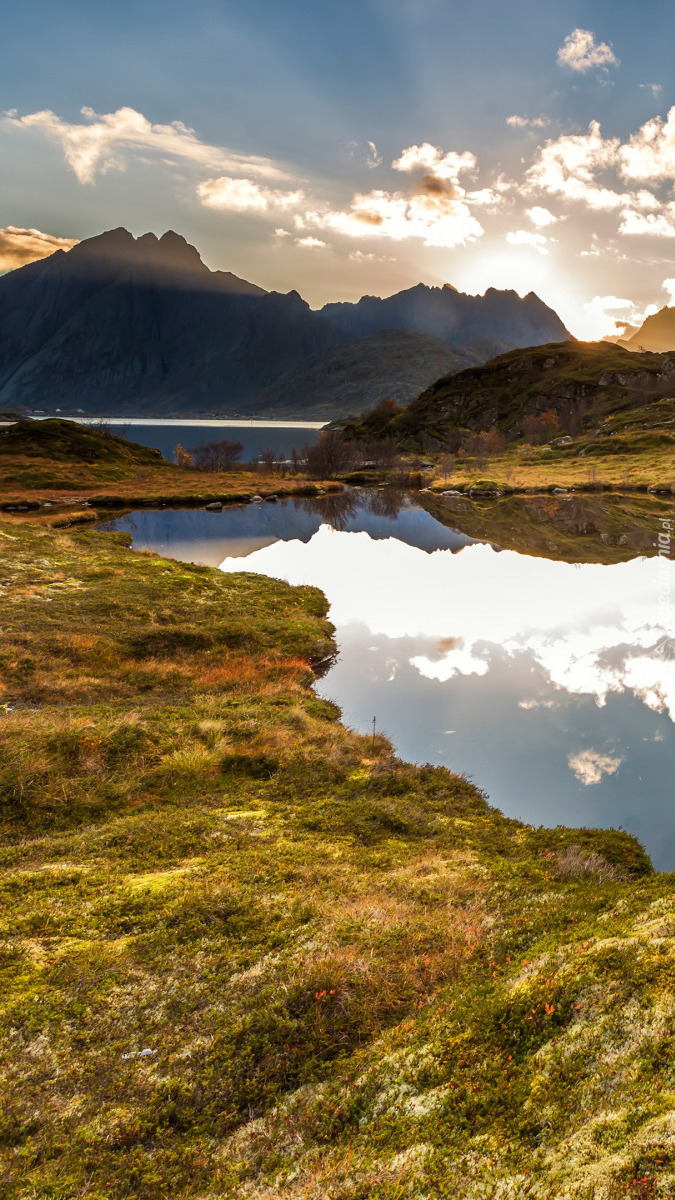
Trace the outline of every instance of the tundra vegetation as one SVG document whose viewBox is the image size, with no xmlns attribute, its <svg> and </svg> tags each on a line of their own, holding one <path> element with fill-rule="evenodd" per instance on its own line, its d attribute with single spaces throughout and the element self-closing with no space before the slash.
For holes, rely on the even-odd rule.
<svg viewBox="0 0 675 1200">
<path fill-rule="evenodd" d="M 198 504 L 213 500 L 244 501 L 255 495 L 290 495 L 316 492 L 316 484 L 307 484 L 306 477 L 281 480 L 278 473 L 264 464 L 233 464 L 243 445 L 225 440 L 200 446 L 192 455 L 177 446 L 177 463 L 170 463 L 156 450 L 113 435 L 108 427 L 96 428 L 57 418 L 42 421 L 21 420 L 0 430 L 0 510 L 19 507 L 43 508 L 46 519 L 59 521 L 62 508 L 68 511 L 65 520 L 96 521 L 97 509 L 121 506 L 169 504 Z M 327 485 L 339 489 L 339 484 Z"/>
<path fill-rule="evenodd" d="M 542 490 L 555 485 L 587 489 L 645 490 L 649 487 L 675 488 L 675 354 L 636 354 L 610 344 L 569 342 L 513 351 L 482 365 L 440 379 L 406 407 L 386 402 L 359 417 L 340 422 L 347 440 L 392 440 L 409 460 L 422 455 L 429 463 L 423 482 L 433 487 L 471 488 L 488 470 L 503 490 Z"/>
<path fill-rule="evenodd" d="M 612 830 L 536 829 L 501 816 L 472 783 L 445 770 L 399 762 L 384 738 L 347 731 L 335 706 L 317 698 L 310 685 L 334 650 L 321 593 L 245 573 L 227 574 L 131 551 L 124 536 L 91 529 L 55 530 L 17 515 L 0 522 L 2 601 L 0 745 L 1 1043 L 0 1191 L 9 1200 L 188 1200 L 389 1200 L 441 1198 L 671 1197 L 675 1162 L 675 899 L 672 876 L 655 875 L 642 848 L 630 834 Z"/>
</svg>

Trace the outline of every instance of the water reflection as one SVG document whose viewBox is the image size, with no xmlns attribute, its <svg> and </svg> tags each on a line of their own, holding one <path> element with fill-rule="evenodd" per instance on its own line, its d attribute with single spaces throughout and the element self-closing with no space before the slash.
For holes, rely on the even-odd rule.
<svg viewBox="0 0 675 1200">
<path fill-rule="evenodd" d="M 328 596 L 340 646 L 340 657 L 316 688 L 341 706 L 347 723 L 367 732 L 374 714 L 402 757 L 412 761 L 441 763 L 470 776 L 504 812 L 538 824 L 625 826 L 644 840 L 657 866 L 675 868 L 675 808 L 671 778 L 675 739 L 675 569 L 669 559 L 635 557 L 636 542 L 654 556 L 664 507 L 640 497 L 621 505 L 611 498 L 591 498 L 587 507 L 575 496 L 573 510 L 553 496 L 481 507 L 462 502 L 455 529 L 446 502 L 387 492 L 355 491 L 339 496 L 228 509 L 220 513 L 143 511 L 109 524 L 133 532 L 134 545 L 193 560 L 222 563 L 223 571 L 251 570 L 321 587 Z M 445 502 L 441 522 L 426 509 Z M 606 551 L 627 561 L 597 562 Z M 516 544 L 527 553 L 497 548 Z M 563 561 L 589 556 L 594 562 Z M 549 557 L 534 557 L 542 545 Z"/>
<path fill-rule="evenodd" d="M 375 542 L 365 533 L 341 532 L 324 524 L 309 542 L 278 543 L 247 558 L 246 569 L 321 587 L 331 602 L 330 616 L 338 629 L 340 658 L 317 686 L 320 693 L 341 705 L 347 723 L 366 732 L 374 715 L 403 757 L 416 762 L 438 762 L 471 776 L 505 813 L 539 824 L 624 825 L 643 838 L 658 865 L 675 867 L 675 813 L 669 769 L 675 747 L 675 628 L 659 603 L 659 559 L 639 559 L 608 566 L 539 559 L 475 543 L 456 555 L 444 550 L 427 553 L 393 538 Z M 225 560 L 222 570 L 235 570 L 239 564 Z M 675 570 L 669 568 L 675 597 Z"/>
<path fill-rule="evenodd" d="M 203 509 L 140 510 L 105 523 L 101 528 L 132 533 L 134 548 L 154 550 L 164 556 L 217 567 L 225 558 L 240 558 L 279 541 L 297 539 L 306 543 L 326 524 L 339 531 L 365 532 L 374 540 L 393 537 L 426 551 L 444 548 L 454 552 L 475 541 L 470 536 L 445 527 L 421 507 L 414 497 L 403 492 L 354 489 L 339 493 L 330 493 L 316 499 L 298 498 L 281 502 L 226 507 L 222 512 L 207 512 Z"/>
</svg>

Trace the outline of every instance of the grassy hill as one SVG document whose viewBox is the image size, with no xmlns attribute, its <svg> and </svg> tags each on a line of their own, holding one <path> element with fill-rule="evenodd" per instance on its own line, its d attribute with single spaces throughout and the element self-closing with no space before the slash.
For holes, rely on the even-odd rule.
<svg viewBox="0 0 675 1200">
<path fill-rule="evenodd" d="M 1 1054 L 0 1182 L 7 1200 L 159 1200 L 167 1195 L 204 1200 L 422 1200 L 428 1197 L 666 1197 L 675 1170 L 675 897 L 673 876 L 655 876 L 635 839 L 617 831 L 535 829 L 501 816 L 472 784 L 442 769 L 409 766 L 395 759 L 384 739 L 351 734 L 309 685 L 333 648 L 322 594 L 245 573 L 229 575 L 129 551 L 122 535 L 46 530 L 16 518 L 0 522 L 3 601 L 0 728 Z"/>
<path fill-rule="evenodd" d="M 478 430 L 496 426 L 509 440 L 521 436 L 523 420 L 527 415 L 553 411 L 562 424 L 577 423 L 577 431 L 594 427 L 607 414 L 629 410 L 675 393 L 675 355 L 635 354 L 613 344 L 566 342 L 513 351 L 454 375 L 442 377 L 390 421 L 386 431 L 403 438 L 415 439 L 424 434 L 442 439 L 453 429 Z"/>
<path fill-rule="evenodd" d="M 159 466 L 165 461 L 159 450 L 143 446 L 99 429 L 59 418 L 40 420 L 22 419 L 0 430 L 0 457 L 26 456 L 35 459 L 45 459 L 51 462 L 154 465 Z"/>
<path fill-rule="evenodd" d="M 395 437 L 405 451 L 423 451 L 428 458 L 447 450 L 460 453 L 446 486 L 466 486 L 487 475 L 504 486 L 540 488 L 555 484 L 577 486 L 596 483 L 608 486 L 675 486 L 675 354 L 636 354 L 609 343 L 579 343 L 567 342 L 510 352 L 481 365 L 438 380 L 407 406 L 392 412 L 383 405 L 358 419 L 341 423 L 348 437 L 363 439 Z M 475 438 L 492 430 L 502 445 L 489 453 L 489 464 L 476 462 Z M 545 445 L 530 443 L 527 424 L 543 420 L 550 423 Z"/>
<path fill-rule="evenodd" d="M 245 501 L 256 495 L 314 494 L 318 485 L 299 478 L 281 480 L 278 474 L 262 473 L 244 466 L 225 473 L 182 469 L 164 459 L 158 450 L 140 445 L 107 432 L 64 419 L 55 418 L 38 421 L 26 419 L 0 429 L 0 511 L 19 508 L 51 509 L 56 505 L 72 510 L 85 505 L 78 517 L 95 519 L 96 509 L 118 505 L 193 504 L 215 500 Z M 324 488 L 341 486 L 327 483 Z"/>
</svg>

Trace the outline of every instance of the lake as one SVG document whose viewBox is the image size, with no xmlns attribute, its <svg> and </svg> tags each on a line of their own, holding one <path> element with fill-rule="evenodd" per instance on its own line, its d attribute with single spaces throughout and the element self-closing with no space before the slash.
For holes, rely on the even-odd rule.
<svg viewBox="0 0 675 1200">
<path fill-rule="evenodd" d="M 318 694 L 339 704 L 346 724 L 365 733 L 375 728 L 389 737 L 402 759 L 441 764 L 472 779 L 505 814 L 540 825 L 623 827 L 639 835 L 659 869 L 675 869 L 675 808 L 672 779 L 675 745 L 675 567 L 670 556 L 670 533 L 675 524 L 672 507 L 646 498 L 624 503 L 598 497 L 532 498 L 478 505 L 467 501 L 354 489 L 344 495 L 226 508 L 220 513 L 144 510 L 107 523 L 106 527 L 130 531 L 135 547 L 232 571 L 244 569 L 321 587 L 329 599 L 340 651 L 334 665 L 315 686 Z"/>
<path fill-rule="evenodd" d="M 265 422 L 249 420 L 164 420 L 111 418 L 105 420 L 112 432 L 124 430 L 127 440 L 159 449 L 165 458 L 172 462 L 175 448 L 178 443 L 187 451 L 204 442 L 226 439 L 244 442 L 241 461 L 251 461 L 269 447 L 282 457 L 288 457 L 294 444 L 298 449 L 313 442 L 325 422 Z M 70 418 L 79 420 L 82 424 L 97 424 L 96 419 Z"/>
</svg>

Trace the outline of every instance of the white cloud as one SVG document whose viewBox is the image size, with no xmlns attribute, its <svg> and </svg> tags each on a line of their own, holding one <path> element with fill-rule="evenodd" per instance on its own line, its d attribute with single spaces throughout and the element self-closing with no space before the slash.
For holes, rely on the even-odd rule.
<svg viewBox="0 0 675 1200">
<path fill-rule="evenodd" d="M 0 230 L 0 274 L 44 258 L 59 250 L 68 250 L 77 244 L 77 239 L 60 238 L 34 229 L 28 229 L 8 226 Z"/>
<path fill-rule="evenodd" d="M 399 172 L 411 172 L 417 170 L 429 172 L 441 179 L 456 180 L 465 172 L 474 173 L 478 167 L 476 157 L 469 151 L 458 153 L 453 151 L 445 152 L 429 143 L 424 143 L 406 148 L 398 158 L 392 162 L 392 167 Z"/>
<path fill-rule="evenodd" d="M 225 176 L 206 180 L 197 185 L 197 195 L 204 206 L 232 212 L 266 214 L 271 210 L 286 210 L 294 208 L 304 199 L 304 193 L 300 191 L 289 192 L 265 186 L 246 178 L 235 178 Z"/>
<path fill-rule="evenodd" d="M 649 305 L 643 309 L 638 308 L 633 301 L 612 295 L 597 296 L 582 306 L 585 336 L 589 340 L 598 340 L 617 333 L 617 329 L 626 325 L 641 325 L 647 316 L 657 311 L 656 305 Z"/>
<path fill-rule="evenodd" d="M 615 774 L 624 760 L 623 756 L 612 755 L 589 749 L 568 756 L 568 764 L 581 783 L 588 786 L 601 782 L 603 776 Z"/>
<path fill-rule="evenodd" d="M 376 144 L 372 141 L 366 142 L 367 148 L 366 163 L 369 168 L 373 169 L 379 166 L 383 161 L 382 157 L 378 152 Z"/>
<path fill-rule="evenodd" d="M 178 120 L 168 125 L 153 124 L 141 113 L 129 107 L 123 107 L 112 113 L 98 115 L 89 106 L 80 109 L 85 122 L 71 123 L 63 121 L 51 109 L 20 116 L 5 114 L 4 123 L 17 130 L 35 130 L 61 145 L 66 160 L 81 184 L 93 184 L 97 174 L 126 169 L 126 156 L 130 153 L 141 154 L 154 153 L 171 165 L 177 162 L 186 162 L 202 168 L 230 173 L 246 174 L 271 180 L 282 180 L 289 177 L 280 165 L 267 158 L 242 154 L 201 142 L 194 131 Z"/>
<path fill-rule="evenodd" d="M 661 84 L 657 83 L 641 83 L 638 85 L 640 89 L 650 90 L 655 97 L 661 93 L 663 89 Z"/>
<path fill-rule="evenodd" d="M 626 180 L 652 181 L 675 180 L 675 105 L 669 111 L 665 121 L 659 116 L 648 121 L 632 136 L 627 144 L 621 147 L 621 174 Z"/>
<path fill-rule="evenodd" d="M 561 219 L 555 215 L 547 208 L 540 206 L 534 206 L 526 210 L 526 214 L 534 225 L 538 228 L 544 228 L 557 222 Z"/>
<path fill-rule="evenodd" d="M 546 127 L 550 122 L 548 118 L 542 116 L 534 118 L 527 117 L 514 114 L 506 118 L 506 124 L 515 128 L 529 128 L 536 129 Z"/>
<path fill-rule="evenodd" d="M 313 236 L 309 236 L 295 240 L 295 244 L 300 247 L 303 248 L 313 249 L 326 247 L 327 243 Z"/>
<path fill-rule="evenodd" d="M 347 210 L 312 211 L 305 214 L 305 222 L 350 237 L 386 237 L 396 241 L 419 239 L 427 246 L 451 248 L 480 238 L 484 231 L 463 199 L 463 193 L 452 188 L 409 196 L 378 190 L 354 196 Z"/>
<path fill-rule="evenodd" d="M 542 191 L 550 195 L 558 195 L 567 200 L 584 202 L 588 207 L 598 210 L 610 210 L 625 207 L 631 204 L 632 197 L 626 193 L 619 193 L 596 182 L 595 173 L 617 166 L 620 154 L 620 143 L 618 138 L 604 140 L 599 122 L 591 121 L 587 135 L 564 135 L 556 139 L 548 141 L 540 148 L 533 164 L 526 173 L 526 182 L 529 192 Z"/>
<path fill-rule="evenodd" d="M 545 256 L 548 252 L 547 246 L 548 240 L 544 235 L 525 230 L 511 231 L 506 233 L 506 240 L 509 244 L 516 245 L 525 245 L 530 246 Z"/>
<path fill-rule="evenodd" d="M 675 304 L 675 278 L 668 278 L 663 281 L 662 287 L 668 294 L 668 301 L 670 305 Z"/>
<path fill-rule="evenodd" d="M 675 238 L 675 205 L 670 204 L 662 213 L 644 213 L 627 210 L 621 213 L 622 219 L 618 229 L 618 233 L 629 236 L 649 236 L 661 238 Z"/>
<path fill-rule="evenodd" d="M 620 65 L 609 44 L 603 42 L 597 43 L 592 31 L 576 28 L 565 38 L 563 45 L 559 48 L 557 57 L 559 64 L 578 72 L 585 73 L 592 69 L 606 70 L 610 65 Z"/>
</svg>

